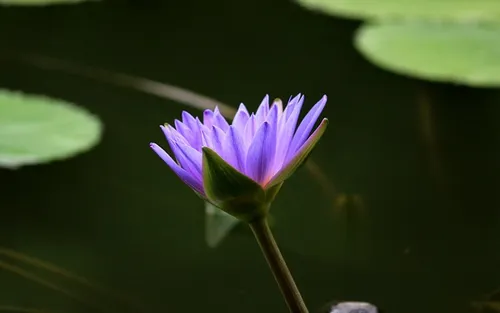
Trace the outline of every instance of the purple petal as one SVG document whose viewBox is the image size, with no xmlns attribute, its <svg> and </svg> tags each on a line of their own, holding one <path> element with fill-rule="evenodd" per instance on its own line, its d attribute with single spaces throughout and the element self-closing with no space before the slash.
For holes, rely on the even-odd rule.
<svg viewBox="0 0 500 313">
<path fill-rule="evenodd" d="M 185 111 L 183 111 L 182 114 L 182 122 L 191 129 L 193 129 L 195 126 L 196 128 L 196 121 L 194 117 L 192 115 Z"/>
<path fill-rule="evenodd" d="M 167 139 L 167 141 L 178 164 L 179 163 L 180 163 L 178 157 L 176 156 L 180 154 L 180 151 L 178 151 L 178 146 L 176 143 L 181 141 L 180 138 L 177 138 L 170 127 L 168 127 L 164 129 Z M 182 164 L 179 165 L 181 165 L 182 168 Z"/>
<path fill-rule="evenodd" d="M 242 137 L 237 129 L 232 125 L 227 133 L 223 143 L 223 149 L 224 153 L 221 157 L 228 163 L 234 167 L 234 168 L 243 173 L 245 169 L 244 165 L 245 155 L 244 145 Z"/>
<path fill-rule="evenodd" d="M 196 122 L 195 127 L 192 131 L 193 131 L 193 137 L 192 147 L 199 151 L 201 153 L 202 144 L 202 140 L 201 136 L 202 132 L 201 131 L 201 127 L 205 127 L 201 122 L 198 117 L 195 118 Z"/>
<path fill-rule="evenodd" d="M 175 129 L 181 134 L 185 137 L 185 136 L 184 132 L 186 131 L 190 132 L 190 130 L 187 126 L 177 119 L 175 119 L 174 122 Z"/>
<path fill-rule="evenodd" d="M 229 125 L 225 118 L 223 117 L 218 108 L 217 106 L 214 111 L 213 124 L 221 129 L 225 132 L 227 132 L 229 128 Z"/>
<path fill-rule="evenodd" d="M 256 126 L 259 127 L 264 122 L 269 111 L 269 95 L 266 95 L 259 106 L 256 113 L 255 114 Z"/>
<path fill-rule="evenodd" d="M 174 122 L 175 128 L 180 135 L 186 139 L 186 141 L 190 143 L 191 145 L 194 140 L 194 138 L 192 130 L 190 128 L 180 121 L 176 119 Z"/>
<path fill-rule="evenodd" d="M 210 129 L 203 124 L 201 122 L 198 118 L 197 120 L 199 130 L 200 128 L 201 143 L 202 147 L 205 146 L 209 147 L 209 148 L 213 149 L 213 145 L 211 136 L 211 132 Z"/>
<path fill-rule="evenodd" d="M 242 133 L 249 118 L 249 115 L 247 110 L 244 104 L 240 104 L 239 108 L 233 120 L 232 125 L 238 129 L 240 133 Z"/>
<path fill-rule="evenodd" d="M 202 158 L 202 154 L 198 151 L 191 147 L 189 145 L 181 135 L 177 133 L 175 129 L 169 125 L 168 127 L 161 127 L 163 129 L 170 147 L 176 159 L 181 167 L 185 170 L 191 173 L 194 178 L 201 180 L 202 175 L 201 166 Z"/>
<path fill-rule="evenodd" d="M 202 130 L 202 147 L 208 147 L 212 149 L 214 149 L 213 146 L 213 142 L 210 133 L 210 131 L 206 132 L 205 130 Z"/>
<path fill-rule="evenodd" d="M 191 134 L 190 138 L 186 138 L 191 146 L 201 151 L 201 134 L 197 123 L 195 118 L 187 112 L 183 110 L 182 114 L 182 118 L 183 124 L 184 124 L 191 130 Z"/>
<path fill-rule="evenodd" d="M 243 111 L 247 114 L 245 115 L 250 115 L 247 108 L 246 107 L 243 103 L 240 103 L 239 108 L 238 106 L 238 111 L 242 110 Z"/>
<path fill-rule="evenodd" d="M 189 173 L 183 169 L 160 147 L 154 143 L 150 143 L 150 146 L 153 150 L 174 172 L 181 180 L 194 190 L 202 195 L 205 195 L 202 181 L 196 179 Z"/>
<path fill-rule="evenodd" d="M 213 125 L 213 115 L 214 115 L 213 111 L 206 109 L 203 113 L 203 124 L 210 129 Z"/>
<path fill-rule="evenodd" d="M 167 139 L 167 141 L 169 140 L 173 140 L 177 142 L 181 142 L 186 145 L 190 145 L 189 141 L 180 133 L 175 128 L 168 124 L 164 125 L 166 126 L 160 126 Z"/>
<path fill-rule="evenodd" d="M 202 155 L 200 152 L 189 146 L 178 142 L 173 142 L 176 147 L 174 153 L 178 161 L 182 168 L 190 173 L 193 177 L 197 179 L 202 180 Z"/>
<path fill-rule="evenodd" d="M 297 151 L 303 144 L 309 136 L 313 127 L 326 104 L 327 98 L 325 94 L 319 102 L 315 104 L 305 117 L 299 126 L 292 140 L 288 150 L 285 162 L 288 162 L 294 156 Z"/>
<path fill-rule="evenodd" d="M 177 141 L 189 145 L 189 142 L 174 128 L 170 125 L 166 124 L 166 126 L 161 125 L 160 127 L 162 130 L 173 151 L 173 149 L 171 143 L 173 141 Z"/>
<path fill-rule="evenodd" d="M 226 135 L 225 134 L 221 129 L 214 125 L 212 128 L 211 132 L 211 136 L 213 145 L 213 150 L 218 154 L 221 156 L 223 155 L 223 143 Z"/>
<path fill-rule="evenodd" d="M 254 137 L 256 131 L 256 127 L 255 116 L 252 114 L 247 122 L 247 123 L 245 126 L 244 133 L 243 135 L 245 144 L 247 148 L 251 143 Z"/>
<path fill-rule="evenodd" d="M 267 179 L 269 178 L 273 163 L 275 153 L 276 141 L 276 133 L 272 126 L 266 121 L 258 130 L 250 146 L 247 154 L 245 172 L 247 176 L 248 176 L 260 184 L 265 184 Z"/>
<path fill-rule="evenodd" d="M 270 123 L 273 128 L 276 128 L 277 124 L 278 116 L 279 112 L 279 108 L 277 105 L 273 105 L 270 110 L 267 116 L 266 117 L 266 121 Z"/>
<path fill-rule="evenodd" d="M 270 126 L 273 132 L 272 135 L 277 140 L 278 121 L 279 111 L 279 107 L 275 105 L 273 105 L 267 117 L 267 122 Z M 279 145 L 279 143 L 275 141 L 275 146 L 271 149 L 275 150 L 273 152 L 272 158 L 269 159 L 270 165 L 269 172 L 268 174 L 272 176 L 273 174 L 279 170 L 279 167 L 277 168 L 276 169 L 275 162 L 277 145 Z"/>
<path fill-rule="evenodd" d="M 275 167 L 279 170 L 282 166 L 285 161 L 289 147 L 295 131 L 297 122 L 298 120 L 303 103 L 303 97 L 299 98 L 295 97 L 287 107 L 286 106 L 285 112 L 281 117 L 279 131 L 277 137 L 277 147 L 275 163 Z"/>
<path fill-rule="evenodd" d="M 300 107 L 302 106 L 304 98 L 301 94 L 298 94 L 298 95 L 291 99 L 286 106 L 284 116 L 285 114 L 287 120 L 293 112 L 295 107 L 295 106 L 300 105 Z"/>
<path fill-rule="evenodd" d="M 271 110 L 273 106 L 277 106 L 278 108 L 278 116 L 281 116 L 283 112 L 283 104 L 281 100 L 281 99 L 278 98 L 274 100 L 271 108 Z"/>
</svg>

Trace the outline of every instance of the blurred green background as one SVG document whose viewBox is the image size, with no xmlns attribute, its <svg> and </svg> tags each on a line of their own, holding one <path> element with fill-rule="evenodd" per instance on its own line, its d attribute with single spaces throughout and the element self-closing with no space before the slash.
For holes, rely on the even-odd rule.
<svg viewBox="0 0 500 313">
<path fill-rule="evenodd" d="M 17 261 L 0 251 L 0 310 L 14 310 L 8 306 L 37 308 L 55 312 L 286 312 L 286 306 L 250 231 L 240 224 L 214 249 L 205 243 L 204 205 L 147 146 L 151 140 L 167 146 L 158 125 L 178 118 L 183 109 L 197 115 L 201 112 L 178 103 L 62 71 L 45 70 L 17 59 L 18 52 L 46 56 L 171 83 L 236 106 L 241 102 L 255 109 L 265 94 L 285 99 L 300 92 L 306 95 L 305 108 L 310 108 L 325 93 L 330 98 L 324 113 L 331 125 L 312 156 L 322 180 L 304 168 L 285 184 L 272 210 L 277 241 L 312 312 L 322 312 L 332 300 L 368 301 L 389 312 L 472 312 L 479 308 L 470 305 L 500 285 L 500 201 L 498 195 L 500 172 L 500 93 L 494 89 L 474 89 L 462 86 L 432 83 L 400 76 L 382 70 L 369 63 L 353 48 L 352 37 L 361 22 L 311 12 L 286 0 L 216 1 L 112 0 L 65 6 L 0 8 L 0 87 L 62 99 L 80 105 L 99 117 L 104 126 L 103 140 L 96 148 L 71 159 L 16 170 L 0 169 L 1 246 L 54 264 L 114 290 L 123 300 L 92 288 L 83 288 L 70 279 Z M 38 280 L 21 275 L 11 264 L 43 278 Z"/>
</svg>

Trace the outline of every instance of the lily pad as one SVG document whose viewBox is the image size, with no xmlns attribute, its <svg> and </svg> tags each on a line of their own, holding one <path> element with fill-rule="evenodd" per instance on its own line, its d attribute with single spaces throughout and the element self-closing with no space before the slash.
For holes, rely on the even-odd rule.
<svg viewBox="0 0 500 313">
<path fill-rule="evenodd" d="M 221 242 L 230 232 L 239 221 L 239 220 L 218 208 L 214 206 L 208 202 L 205 202 L 205 239 L 207 244 L 210 248 L 214 248 L 218 246 Z"/>
<path fill-rule="evenodd" d="M 211 204 L 209 202 L 205 202 L 205 239 L 207 246 L 211 248 L 215 248 L 230 234 L 233 229 L 240 221 L 236 218 L 227 213 Z M 275 220 L 272 214 L 268 214 L 268 222 L 271 228 L 275 226 Z"/>
<path fill-rule="evenodd" d="M 0 6 L 42 6 L 51 5 L 72 4 L 77 4 L 86 1 L 90 1 L 88 0 L 0 0 Z M 96 0 L 89 0 L 92 1 L 98 1 Z"/>
<path fill-rule="evenodd" d="M 380 67 L 393 72 L 426 80 L 441 82 L 448 82 L 478 87 L 500 87 L 500 28 L 500 24 L 485 26 L 466 24 L 440 24 L 419 22 L 395 23 L 368 24 L 360 28 L 356 35 L 355 42 L 356 48 L 370 61 Z"/>
<path fill-rule="evenodd" d="M 0 166 L 14 169 L 26 165 L 45 163 L 50 161 L 68 158 L 88 150 L 98 143 L 101 137 L 102 127 L 99 119 L 82 108 L 61 100 L 52 99 L 44 96 L 30 95 L 0 89 Z"/>
<path fill-rule="evenodd" d="M 491 0 L 398 0 L 379 0 L 375 1 L 367 0 L 297 0 L 299 4 L 309 9 L 336 16 L 357 19 L 416 19 L 458 21 L 487 21 L 494 22 L 500 20 L 500 2 Z"/>
</svg>

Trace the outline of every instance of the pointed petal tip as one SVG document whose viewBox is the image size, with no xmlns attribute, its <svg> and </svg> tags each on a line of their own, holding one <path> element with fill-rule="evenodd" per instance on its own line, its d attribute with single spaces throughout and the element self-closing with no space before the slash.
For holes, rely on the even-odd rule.
<svg viewBox="0 0 500 313">
<path fill-rule="evenodd" d="M 166 123 L 162 124 L 164 125 L 160 125 L 160 128 L 164 131 L 172 128 L 175 128 L 170 125 L 172 124 Z"/>
<path fill-rule="evenodd" d="M 318 126 L 310 136 L 310 137 L 319 135 L 320 137 L 324 132 L 325 128 L 328 126 L 329 122 L 328 118 L 323 118 Z"/>
<path fill-rule="evenodd" d="M 203 116 L 209 115 L 213 115 L 214 111 L 211 109 L 206 109 L 204 110 L 203 111 Z"/>
<path fill-rule="evenodd" d="M 318 136 L 322 136 L 323 133 L 326 129 L 329 124 L 329 122 L 328 118 L 323 118 L 318 127 L 316 128 L 318 129 L 322 129 L 321 134 Z M 312 136 L 314 133 L 311 135 Z"/>
<path fill-rule="evenodd" d="M 323 118 L 320 123 L 316 129 L 310 136 L 310 137 L 317 136 L 322 136 L 325 130 L 329 123 L 329 122 L 328 118 Z"/>
<path fill-rule="evenodd" d="M 326 94 L 324 95 L 317 101 L 315 105 L 317 105 L 323 108 L 326 106 L 327 98 Z M 321 111 L 323 110 L 322 108 Z"/>
<path fill-rule="evenodd" d="M 182 111 L 181 116 L 183 119 L 186 118 L 194 117 L 190 114 L 190 113 L 186 111 Z"/>
<path fill-rule="evenodd" d="M 171 125 L 165 124 L 164 125 L 160 125 L 160 128 L 164 135 L 167 139 L 168 141 L 169 133 L 170 133 L 168 127 Z"/>
<path fill-rule="evenodd" d="M 152 150 L 165 161 L 165 155 L 167 154 L 163 148 L 157 144 L 151 141 L 149 145 Z"/>
<path fill-rule="evenodd" d="M 215 150 L 210 148 L 206 146 L 202 147 L 202 156 L 207 154 L 212 155 L 216 155 L 225 161 L 220 154 L 215 151 Z"/>
<path fill-rule="evenodd" d="M 212 153 L 210 152 L 216 153 L 214 150 L 209 148 L 210 147 L 205 146 L 203 147 L 202 148 L 202 152 L 203 154 L 208 153 Z"/>
<path fill-rule="evenodd" d="M 171 133 L 171 129 L 175 129 L 169 124 L 165 123 L 164 125 L 160 125 L 161 130 L 163 131 L 164 135 L 168 137 Z"/>
<path fill-rule="evenodd" d="M 153 142 L 150 142 L 149 144 L 150 148 L 154 150 L 155 152 L 160 151 L 164 151 L 162 147 L 157 144 Z"/>
<path fill-rule="evenodd" d="M 240 103 L 239 107 L 238 108 L 236 114 L 235 112 L 235 116 L 239 113 L 243 112 L 247 115 L 249 115 L 249 114 L 248 110 L 244 104 L 245 103 Z"/>
</svg>

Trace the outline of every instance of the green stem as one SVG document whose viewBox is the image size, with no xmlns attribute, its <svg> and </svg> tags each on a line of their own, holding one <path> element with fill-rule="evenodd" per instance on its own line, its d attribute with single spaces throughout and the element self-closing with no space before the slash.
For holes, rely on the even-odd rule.
<svg viewBox="0 0 500 313">
<path fill-rule="evenodd" d="M 262 218 L 250 223 L 249 225 L 253 232 L 257 241 L 277 282 L 290 311 L 293 313 L 308 313 L 308 310 L 290 272 L 282 255 L 275 241 L 267 221 L 267 218 Z"/>
</svg>

